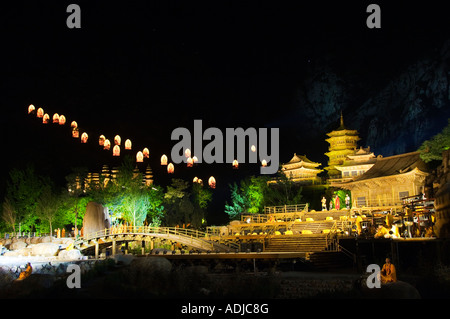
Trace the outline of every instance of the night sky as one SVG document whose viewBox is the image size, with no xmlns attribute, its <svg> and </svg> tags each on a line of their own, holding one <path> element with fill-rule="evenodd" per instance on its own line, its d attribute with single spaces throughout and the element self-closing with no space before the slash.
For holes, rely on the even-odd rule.
<svg viewBox="0 0 450 319">
<path fill-rule="evenodd" d="M 203 128 L 250 127 L 280 127 L 280 162 L 287 162 L 297 150 L 293 130 L 301 137 L 302 121 L 299 110 L 303 106 L 295 104 L 295 92 L 302 79 L 312 76 L 310 66 L 331 57 L 336 68 L 353 72 L 376 88 L 430 48 L 448 38 L 448 15 L 442 2 L 422 1 L 418 3 L 391 1 L 297 1 L 142 1 L 125 2 L 104 1 L 15 1 L 1 6 L 2 88 L 0 127 L 2 135 L 2 163 L 0 192 L 4 190 L 8 170 L 34 162 L 40 173 L 48 174 L 62 185 L 72 167 L 83 166 L 98 172 L 103 164 L 117 165 L 121 162 L 98 146 L 98 135 L 103 134 L 112 141 L 115 134 L 132 140 L 134 149 L 130 154 L 134 157 L 137 150 L 147 146 L 150 150 L 150 162 L 157 184 L 165 186 L 169 181 L 165 169 L 158 164 L 162 153 L 169 154 L 176 141 L 171 141 L 170 134 L 177 127 L 193 128 L 193 119 L 203 119 Z M 260 166 L 247 164 L 237 171 L 231 169 L 229 164 L 202 165 L 187 171 L 183 164 L 176 166 L 174 178 L 180 177 L 189 180 L 196 175 L 205 180 L 212 174 L 217 178 L 217 200 L 226 200 L 229 182 L 250 174 L 258 174 Z M 38 119 L 27 115 L 28 104 L 44 108 L 45 112 L 64 114 L 69 123 L 62 127 L 52 124 L 42 125 Z M 382 29 L 369 29 L 366 25 L 366 8 L 372 2 L 381 6 Z M 66 26 L 67 6 L 75 2 L 81 7 L 81 29 L 70 29 Z M 69 122 L 77 120 L 81 132 L 86 131 L 91 138 L 87 146 L 70 137 Z M 322 145 L 310 145 L 309 157 L 326 152 Z"/>
</svg>

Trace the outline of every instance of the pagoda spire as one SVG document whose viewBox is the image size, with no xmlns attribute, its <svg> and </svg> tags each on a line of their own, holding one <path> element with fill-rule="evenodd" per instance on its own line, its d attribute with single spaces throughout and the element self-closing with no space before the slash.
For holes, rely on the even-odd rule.
<svg viewBox="0 0 450 319">
<path fill-rule="evenodd" d="M 342 110 L 341 108 L 340 122 L 340 126 L 343 127 L 344 127 L 343 115 Z"/>
</svg>

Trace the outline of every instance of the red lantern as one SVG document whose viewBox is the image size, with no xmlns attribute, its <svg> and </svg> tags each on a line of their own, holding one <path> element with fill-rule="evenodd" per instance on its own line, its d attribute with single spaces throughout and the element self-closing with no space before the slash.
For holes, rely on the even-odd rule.
<svg viewBox="0 0 450 319">
<path fill-rule="evenodd" d="M 235 159 L 232 164 L 233 168 L 236 169 L 237 169 L 239 165 L 237 160 Z"/>
<path fill-rule="evenodd" d="M 88 138 L 88 134 L 85 132 L 83 132 L 81 136 L 81 143 L 87 143 Z"/>
<path fill-rule="evenodd" d="M 169 163 L 167 167 L 167 170 L 169 174 L 173 174 L 174 172 L 174 165 L 171 163 Z"/>
<path fill-rule="evenodd" d="M 214 177 L 212 176 L 211 176 L 208 181 L 209 186 L 214 189 L 215 189 L 216 185 L 216 181 Z"/>
<path fill-rule="evenodd" d="M 121 137 L 118 135 L 116 135 L 114 139 L 115 146 L 116 145 L 120 145 L 121 143 Z"/>
<path fill-rule="evenodd" d="M 49 123 L 49 119 L 50 119 L 49 115 L 47 114 L 48 113 L 44 114 L 42 118 L 43 118 L 43 124 L 47 124 Z"/>
<path fill-rule="evenodd" d="M 28 108 L 28 114 L 34 113 L 35 112 L 35 108 L 34 105 L 30 104 Z"/>
<path fill-rule="evenodd" d="M 72 137 L 74 138 L 78 138 L 79 136 L 79 131 L 77 127 L 75 127 L 74 129 L 73 127 L 72 133 Z"/>
<path fill-rule="evenodd" d="M 104 144 L 106 139 L 104 135 L 100 135 L 99 140 L 99 144 L 100 146 L 104 146 Z"/>
<path fill-rule="evenodd" d="M 144 148 L 142 152 L 145 158 L 149 158 L 149 149 L 148 148 Z"/>
<path fill-rule="evenodd" d="M 78 125 L 76 121 L 72 121 L 71 124 L 71 128 L 74 129 L 78 127 Z"/>
<path fill-rule="evenodd" d="M 64 125 L 66 123 L 66 119 L 64 115 L 60 115 L 58 123 L 60 125 Z"/>
<path fill-rule="evenodd" d="M 166 154 L 162 155 L 161 160 L 161 165 L 167 165 L 168 161 L 168 159 L 166 155 L 164 155 Z"/>
<path fill-rule="evenodd" d="M 104 143 L 103 147 L 104 145 L 104 150 L 109 150 L 111 145 L 110 141 L 107 139 L 105 139 Z"/>
<path fill-rule="evenodd" d="M 131 140 L 129 139 L 128 138 L 125 142 L 125 149 L 127 150 L 131 150 L 132 146 Z"/>
<path fill-rule="evenodd" d="M 53 116 L 52 120 L 54 121 L 52 122 L 56 124 L 59 123 L 59 114 L 57 113 L 56 112 Z"/>
<path fill-rule="evenodd" d="M 37 117 L 39 118 L 43 118 L 44 114 L 44 110 L 41 108 L 40 107 L 37 111 Z"/>
<path fill-rule="evenodd" d="M 192 167 L 193 165 L 193 160 L 190 156 L 187 160 L 187 167 Z"/>
<path fill-rule="evenodd" d="M 113 156 L 120 156 L 120 149 L 119 145 L 115 145 L 113 148 Z"/>
</svg>

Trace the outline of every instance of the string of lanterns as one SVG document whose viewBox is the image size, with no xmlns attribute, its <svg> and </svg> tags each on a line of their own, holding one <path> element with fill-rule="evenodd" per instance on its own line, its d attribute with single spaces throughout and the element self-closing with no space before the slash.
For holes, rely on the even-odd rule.
<svg viewBox="0 0 450 319">
<path fill-rule="evenodd" d="M 28 106 L 28 114 L 32 114 L 36 113 L 37 118 L 42 118 L 42 123 L 47 125 L 50 121 L 50 115 L 44 112 L 43 108 L 39 107 L 36 112 L 36 107 L 32 104 Z M 76 121 L 72 121 L 70 125 L 72 132 L 72 137 L 78 139 L 79 137 L 82 144 L 86 144 L 90 138 L 86 131 L 82 133 L 80 138 L 78 123 Z M 167 166 L 167 174 L 174 174 L 175 167 L 173 163 L 169 163 L 167 155 L 163 154 L 160 161 L 162 166 Z M 121 138 L 119 134 L 114 137 L 114 145 L 112 151 L 112 155 L 116 157 L 120 156 L 120 152 Z M 185 152 L 187 167 L 193 167 L 194 163 L 198 163 L 198 159 L 196 156 L 192 156 L 190 149 L 186 149 Z M 111 150 L 111 141 L 101 134 L 98 141 L 100 147 L 101 145 L 104 150 Z M 60 125 L 65 125 L 67 120 L 65 116 L 61 114 L 55 113 L 52 118 L 52 123 Z M 136 153 L 136 162 L 143 162 L 145 158 L 149 158 L 149 150 L 146 146 L 143 150 Z M 208 184 L 212 189 L 216 188 L 216 180 L 212 175 L 208 180 Z M 132 143 L 130 139 L 126 139 L 124 145 L 124 150 L 132 150 Z M 238 169 L 239 165 L 238 161 L 234 160 L 232 164 L 232 169 Z M 203 185 L 203 181 L 197 177 L 194 177 L 193 182 Z M 256 148 L 254 144 L 250 147 L 252 152 L 256 152 Z M 267 166 L 267 162 L 263 159 L 262 166 Z"/>
</svg>

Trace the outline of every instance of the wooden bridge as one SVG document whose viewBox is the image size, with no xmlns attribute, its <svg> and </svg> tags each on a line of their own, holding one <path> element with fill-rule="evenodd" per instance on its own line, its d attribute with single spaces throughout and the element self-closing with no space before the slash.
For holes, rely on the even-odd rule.
<svg viewBox="0 0 450 319">
<path fill-rule="evenodd" d="M 111 254 L 115 255 L 118 244 L 140 241 L 142 244 L 142 251 L 144 250 L 145 242 L 150 242 L 153 249 L 154 239 L 159 239 L 173 246 L 177 244 L 185 248 L 190 247 L 199 251 L 210 251 L 221 252 L 234 251 L 239 248 L 235 242 L 227 240 L 221 240 L 218 236 L 211 237 L 210 234 L 196 230 L 171 227 L 126 226 L 121 227 L 105 229 L 85 236 L 76 240 L 73 246 L 86 254 L 90 254 L 94 253 L 96 258 L 98 258 L 100 249 L 111 247 Z"/>
</svg>

